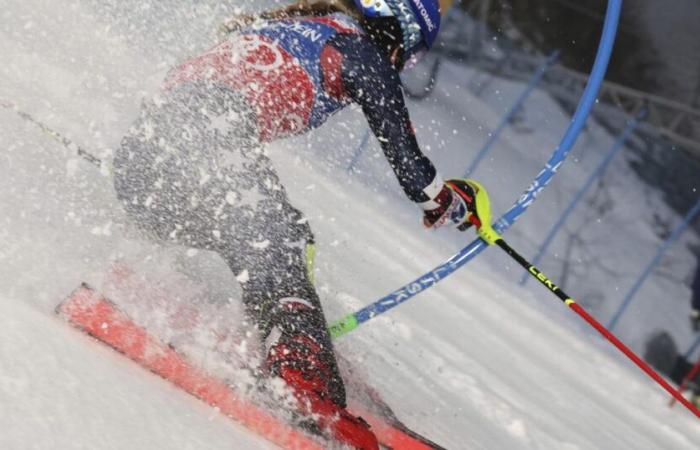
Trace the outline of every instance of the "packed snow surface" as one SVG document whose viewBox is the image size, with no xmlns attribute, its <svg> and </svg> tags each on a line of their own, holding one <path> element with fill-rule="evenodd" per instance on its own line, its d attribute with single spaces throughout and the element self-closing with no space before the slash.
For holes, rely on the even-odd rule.
<svg viewBox="0 0 700 450">
<path fill-rule="evenodd" d="M 96 170 L 9 109 L 0 109 L 0 331 L 0 449 L 195 449 L 266 448 L 270 445 L 186 394 L 69 327 L 53 315 L 54 306 L 82 281 L 107 289 L 109 268 L 117 261 L 127 261 L 161 282 L 171 272 L 189 272 L 217 298 L 236 298 L 235 280 L 216 256 L 175 248 L 162 248 L 141 238 L 128 224 L 113 193 L 108 172 Z M 493 248 L 459 272 L 395 311 L 376 319 L 337 343 L 337 350 L 361 369 L 405 423 L 449 449 L 596 449 L 601 448 L 694 449 L 700 441 L 700 423 L 681 407 L 667 408 L 667 395 L 539 286 L 518 287 L 521 270 Z M 234 9 L 235 2 L 186 2 L 62 0 L 6 0 L 0 13 L 0 95 L 106 160 L 135 116 L 142 98 L 155 92 L 168 66 L 210 46 L 217 23 Z M 352 172 L 346 169 L 367 128 L 359 112 L 351 108 L 309 136 L 274 144 L 269 150 L 294 203 L 308 215 L 319 242 L 317 284 L 330 320 L 363 306 L 433 268 L 473 239 L 473 233 L 425 232 L 418 223 L 419 212 L 402 195 L 376 143 L 372 142 Z M 566 287 L 605 322 L 659 243 L 657 214 L 668 225 L 678 221 L 657 195 L 637 180 L 624 157 L 618 159 L 542 265 L 555 278 L 566 277 Z M 424 102 L 410 104 L 419 139 L 445 176 L 460 176 L 523 86 L 501 81 L 452 63 L 444 65 L 435 94 Z M 567 128 L 569 117 L 545 95 L 538 92 L 528 103 L 520 122 L 506 131 L 475 176 L 491 190 L 496 216 L 505 210 L 527 186 Z M 613 141 L 610 135 L 592 124 L 553 184 L 506 237 L 527 256 L 533 254 L 546 231 Z M 652 328 L 666 328 L 683 344 L 692 339 L 684 317 L 688 293 L 677 278 L 653 277 L 621 325 L 619 334 L 640 352 Z M 683 247 L 665 265 L 683 277 L 692 270 L 690 254 Z M 168 327 L 154 306 L 155 327 Z M 213 301 L 197 307 L 211 310 Z"/>
<path fill-rule="evenodd" d="M 4 430 L 0 436 L 0 448 L 9 450 L 50 449 L 208 449 L 265 448 L 265 441 L 177 388 L 150 374 L 115 352 L 78 333 L 64 324 L 23 302 L 3 297 L 0 303 L 3 337 L 0 343 L 0 359 L 2 366 L 0 377 L 0 421 Z"/>
</svg>

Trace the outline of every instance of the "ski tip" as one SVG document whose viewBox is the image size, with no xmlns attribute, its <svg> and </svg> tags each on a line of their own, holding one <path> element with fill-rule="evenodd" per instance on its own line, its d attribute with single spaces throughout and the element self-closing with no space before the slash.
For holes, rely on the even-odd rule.
<svg viewBox="0 0 700 450">
<path fill-rule="evenodd" d="M 88 297 L 93 297 L 97 295 L 95 289 L 85 282 L 81 282 L 79 286 L 71 292 L 68 296 L 58 303 L 54 309 L 54 313 L 67 319 L 68 317 L 66 313 L 72 305 L 84 298 Z"/>
</svg>

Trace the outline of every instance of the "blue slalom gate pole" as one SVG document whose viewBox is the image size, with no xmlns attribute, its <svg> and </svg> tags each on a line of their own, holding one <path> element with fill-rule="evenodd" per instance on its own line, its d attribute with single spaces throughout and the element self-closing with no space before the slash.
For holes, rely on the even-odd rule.
<svg viewBox="0 0 700 450">
<path fill-rule="evenodd" d="M 659 248 L 655 256 L 642 273 L 626 296 L 618 310 L 608 324 L 607 328 L 611 330 L 616 326 L 625 311 L 631 303 L 636 294 L 661 260 L 664 255 L 680 236 L 684 230 L 688 227 L 693 220 L 700 211 L 700 198 L 695 206 L 690 210 L 681 223 L 678 224 L 669 237 Z"/>
<path fill-rule="evenodd" d="M 614 158 L 619 152 L 632 134 L 638 126 L 640 121 L 646 117 L 648 109 L 644 108 L 639 112 L 635 118 L 630 121 L 623 132 L 618 138 L 608 153 L 603 159 L 599 165 L 592 173 L 584 184 L 579 190 L 570 204 L 566 209 L 557 222 L 553 225 L 535 257 L 532 259 L 532 264 L 537 266 L 561 228 L 568 219 L 584 196 L 597 180 L 603 175 Z M 531 276 L 526 272 L 520 280 L 520 285 L 525 285 Z"/>
<path fill-rule="evenodd" d="M 472 163 L 465 173 L 465 177 L 469 177 L 476 169 L 485 156 L 486 156 L 503 131 L 522 108 L 525 102 L 540 83 L 545 75 L 560 58 L 560 51 L 556 50 L 549 56 L 545 62 L 533 76 L 525 89 L 504 116 L 499 124 L 477 155 Z"/>
<path fill-rule="evenodd" d="M 684 359 L 689 359 L 700 346 L 700 332 L 692 345 L 689 348 L 684 355 Z"/>
<path fill-rule="evenodd" d="M 609 0 L 604 26 L 598 51 L 588 82 L 577 109 L 568 128 L 559 145 L 554 151 L 544 167 L 523 194 L 518 198 L 513 206 L 494 224 L 495 232 L 504 233 L 529 207 L 536 199 L 538 195 L 549 183 L 565 160 L 581 132 L 594 105 L 605 76 L 614 45 L 622 7 L 622 0 Z M 330 333 L 335 338 L 345 335 L 373 318 L 394 308 L 433 286 L 465 265 L 489 246 L 483 239 L 477 238 L 459 252 L 434 269 L 356 312 L 348 315 L 331 324 Z"/>
<path fill-rule="evenodd" d="M 349 165 L 348 164 L 347 172 L 352 172 L 355 167 L 368 144 L 371 133 L 369 129 L 367 129 L 363 138 L 360 144 L 357 148 Z"/>
</svg>

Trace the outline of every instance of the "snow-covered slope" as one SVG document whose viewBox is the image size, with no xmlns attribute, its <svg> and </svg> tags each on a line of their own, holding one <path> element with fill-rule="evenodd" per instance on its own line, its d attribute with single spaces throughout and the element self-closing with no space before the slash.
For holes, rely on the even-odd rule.
<svg viewBox="0 0 700 450">
<path fill-rule="evenodd" d="M 0 449 L 155 448 L 263 448 L 267 445 L 188 396 L 76 332 L 52 316 L 55 305 L 83 279 L 103 288 L 109 265 L 118 258 L 152 270 L 154 280 L 187 265 L 214 291 L 235 297 L 236 289 L 223 264 L 214 256 L 161 248 L 140 239 L 126 224 L 108 179 L 13 113 L 0 108 L 0 331 L 0 427 Z M 338 350 L 360 367 L 405 422 L 449 448 L 675 448 L 694 448 L 700 437 L 697 421 L 684 410 L 667 408 L 665 395 L 538 287 L 517 288 L 520 271 L 498 251 L 490 250 L 456 275 L 387 316 L 379 318 L 338 343 Z M 69 0 L 8 0 L 0 18 L 0 95 L 105 157 L 130 124 L 142 97 L 155 89 L 169 63 L 206 47 L 209 31 L 226 10 L 220 1 L 174 2 L 166 9 L 161 2 Z M 357 111 L 346 111 L 314 134 L 278 144 L 269 149 L 294 202 L 309 215 L 319 242 L 318 286 L 329 318 L 335 318 L 364 305 L 434 267 L 472 239 L 472 235 L 424 232 L 418 222 L 418 212 L 402 197 L 385 161 L 372 144 L 351 175 L 344 171 L 366 127 Z M 620 157 L 594 199 L 573 218 L 565 236 L 575 236 L 566 289 L 588 301 L 606 295 L 594 312 L 605 319 L 660 242 L 651 224 L 653 213 L 679 220 L 636 179 Z M 434 96 L 411 107 L 421 142 L 446 176 L 460 175 L 522 86 L 495 80 L 478 97 L 467 88 L 485 78 L 460 65 L 446 64 Z M 522 123 L 506 132 L 476 175 L 491 189 L 496 214 L 504 211 L 534 176 L 568 124 L 568 118 L 542 93 L 529 101 Z M 610 136 L 592 125 L 557 179 L 507 237 L 526 254 L 533 254 L 540 238 L 611 143 Z M 681 342 L 691 339 L 684 318 L 686 292 L 674 282 L 656 278 L 650 282 L 620 333 L 639 350 L 651 326 L 667 326 Z M 561 260 L 551 256 L 543 265 L 557 279 L 562 275 Z M 689 254 L 679 253 L 673 267 L 689 271 Z M 650 310 L 661 293 L 671 293 L 667 308 Z M 554 246 L 553 253 L 566 254 L 567 240 Z M 600 262 L 604 268 L 585 272 L 589 262 Z"/>
<path fill-rule="evenodd" d="M 0 343 L 0 422 L 3 431 L 0 435 L 0 448 L 8 450 L 51 449 L 204 449 L 265 448 L 265 441 L 164 381 L 148 373 L 133 363 L 42 311 L 37 310 L 23 301 L 2 296 L 0 300 L 0 328 L 2 332 Z"/>
</svg>

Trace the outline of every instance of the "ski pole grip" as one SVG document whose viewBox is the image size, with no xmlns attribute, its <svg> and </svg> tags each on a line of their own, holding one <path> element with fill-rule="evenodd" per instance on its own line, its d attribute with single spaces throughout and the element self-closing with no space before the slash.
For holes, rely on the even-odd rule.
<svg viewBox="0 0 700 450">
<path fill-rule="evenodd" d="M 470 185 L 474 192 L 476 209 L 477 220 L 473 221 L 477 228 L 477 235 L 489 245 L 495 245 L 497 241 L 501 239 L 501 237 L 494 229 L 492 225 L 492 218 L 490 198 L 486 189 L 479 183 L 472 179 L 465 180 Z"/>
<path fill-rule="evenodd" d="M 482 239 L 489 245 L 495 245 L 498 241 L 502 239 L 502 238 L 494 229 L 491 225 L 482 225 L 477 231 L 478 236 Z"/>
</svg>

